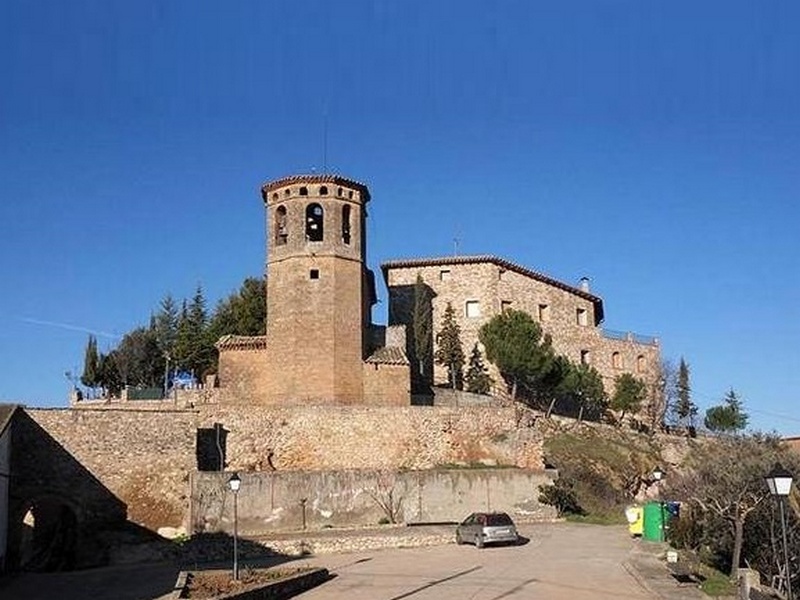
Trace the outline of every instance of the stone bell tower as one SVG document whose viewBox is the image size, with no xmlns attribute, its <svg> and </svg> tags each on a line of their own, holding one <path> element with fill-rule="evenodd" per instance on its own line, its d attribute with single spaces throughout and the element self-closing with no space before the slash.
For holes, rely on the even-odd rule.
<svg viewBox="0 0 800 600">
<path fill-rule="evenodd" d="M 268 381 L 265 399 L 271 404 L 287 401 L 346 404 L 363 402 L 363 361 L 366 356 L 372 306 L 375 302 L 374 276 L 366 266 L 366 206 L 371 196 L 365 185 L 335 175 L 297 175 L 273 181 L 262 186 L 262 194 L 267 210 L 267 347 Z"/>
</svg>

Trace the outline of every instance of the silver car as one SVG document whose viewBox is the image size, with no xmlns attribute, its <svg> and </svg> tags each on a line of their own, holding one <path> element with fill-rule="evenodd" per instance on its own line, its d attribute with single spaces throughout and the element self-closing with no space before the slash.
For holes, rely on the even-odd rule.
<svg viewBox="0 0 800 600">
<path fill-rule="evenodd" d="M 518 532 L 511 518 L 506 513 L 498 512 L 477 512 L 470 515 L 456 527 L 456 544 L 472 543 L 479 548 L 483 548 L 486 544 L 495 543 L 507 543 L 516 544 L 519 540 Z"/>
</svg>

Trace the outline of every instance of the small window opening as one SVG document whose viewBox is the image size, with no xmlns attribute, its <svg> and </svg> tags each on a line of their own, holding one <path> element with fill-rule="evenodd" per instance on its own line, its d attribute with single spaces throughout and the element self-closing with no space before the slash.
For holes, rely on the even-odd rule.
<svg viewBox="0 0 800 600">
<path fill-rule="evenodd" d="M 351 207 L 348 205 L 344 205 L 342 208 L 342 240 L 344 244 L 349 245 L 351 241 Z"/>
<path fill-rule="evenodd" d="M 348 198 L 352 199 L 354 196 L 354 192 L 351 190 L 349 190 L 348 193 Z"/>
<path fill-rule="evenodd" d="M 501 267 L 498 271 L 498 279 L 500 280 L 504 280 L 506 272 L 506 269 L 502 268 Z"/>
<path fill-rule="evenodd" d="M 321 186 L 319 190 L 319 194 L 322 196 L 328 195 L 328 188 L 325 186 Z"/>
<path fill-rule="evenodd" d="M 646 369 L 646 360 L 644 356 L 643 355 L 639 355 L 636 360 L 636 364 L 637 372 L 640 373 L 644 373 Z"/>
<path fill-rule="evenodd" d="M 442 269 L 441 271 L 440 269 L 439 277 L 440 281 L 446 281 L 450 280 L 451 276 L 451 271 L 448 269 Z"/>
<path fill-rule="evenodd" d="M 301 187 L 299 190 L 299 194 L 302 196 L 307 196 L 308 194 L 308 188 L 306 187 Z"/>
<path fill-rule="evenodd" d="M 590 364 L 590 351 L 588 350 L 581 350 L 580 355 L 580 363 L 586 365 Z"/>
<path fill-rule="evenodd" d="M 287 188 L 284 193 L 285 196 L 288 197 L 291 195 L 291 191 L 290 188 Z"/>
<path fill-rule="evenodd" d="M 336 194 L 338 197 L 342 197 L 343 195 L 343 190 L 340 186 L 339 188 L 338 186 Z"/>
<path fill-rule="evenodd" d="M 279 196 L 277 192 L 275 194 L 274 192 L 272 196 L 273 200 L 278 200 Z"/>
<path fill-rule="evenodd" d="M 501 300 L 501 312 L 505 312 L 512 309 L 512 301 L 506 300 Z"/>
<path fill-rule="evenodd" d="M 310 272 L 310 279 L 315 280 L 319 279 L 319 270 L 317 269 L 311 269 Z"/>
<path fill-rule="evenodd" d="M 473 301 L 467 301 L 465 305 L 465 311 L 466 317 L 471 318 L 476 318 L 481 316 L 480 304 L 479 301 L 471 300 Z"/>
<path fill-rule="evenodd" d="M 283 245 L 287 243 L 288 236 L 287 221 L 287 211 L 285 206 L 280 206 L 276 208 L 275 217 L 275 241 L 276 245 Z"/>
<path fill-rule="evenodd" d="M 550 307 L 546 304 L 538 304 L 538 320 L 541 322 L 548 322 L 550 315 Z"/>
<path fill-rule="evenodd" d="M 621 369 L 622 367 L 622 361 L 621 354 L 618 352 L 613 352 L 612 355 L 612 364 L 613 368 L 617 369 Z"/>
<path fill-rule="evenodd" d="M 323 240 L 323 234 L 324 214 L 322 206 L 316 203 L 312 203 L 307 206 L 306 211 L 306 236 L 309 241 L 318 242 Z"/>
<path fill-rule="evenodd" d="M 578 325 L 583 326 L 588 326 L 588 311 L 584 308 L 576 308 L 576 321 Z"/>
</svg>

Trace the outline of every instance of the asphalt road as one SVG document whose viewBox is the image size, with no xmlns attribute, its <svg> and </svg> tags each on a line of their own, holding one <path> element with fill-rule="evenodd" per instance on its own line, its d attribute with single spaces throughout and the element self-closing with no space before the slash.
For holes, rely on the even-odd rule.
<svg viewBox="0 0 800 600">
<path fill-rule="evenodd" d="M 472 546 L 453 545 L 410 549 L 394 549 L 315 558 L 310 563 L 328 568 L 337 575 L 333 580 L 302 595 L 303 600 L 402 600 L 489 600 L 535 598 L 580 600 L 587 599 L 649 599 L 658 598 L 636 573 L 629 561 L 637 543 L 620 527 L 602 527 L 567 524 L 541 524 L 521 527 L 519 532 L 529 540 L 518 546 L 490 547 L 480 550 Z"/>
</svg>

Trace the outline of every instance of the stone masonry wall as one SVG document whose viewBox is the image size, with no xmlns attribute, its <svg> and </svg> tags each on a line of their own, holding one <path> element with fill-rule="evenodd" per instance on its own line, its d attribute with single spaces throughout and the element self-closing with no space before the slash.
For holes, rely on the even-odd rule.
<svg viewBox="0 0 800 600">
<path fill-rule="evenodd" d="M 405 406 L 409 404 L 410 397 L 408 367 L 407 365 L 401 365 L 370 363 L 363 363 L 363 396 L 365 405 L 384 406 Z"/>
<path fill-rule="evenodd" d="M 613 392 L 614 378 L 624 372 L 632 373 L 653 387 L 657 381 L 660 358 L 659 345 L 638 343 L 632 336 L 625 340 L 609 339 L 595 323 L 594 305 L 588 300 L 575 294 L 489 262 L 474 264 L 454 264 L 389 268 L 387 273 L 390 302 L 390 324 L 407 323 L 409 337 L 413 337 L 413 328 L 406 322 L 413 309 L 413 289 L 418 272 L 433 292 L 432 313 L 434 333 L 440 329 L 447 303 L 452 304 L 461 332 L 462 344 L 467 358 L 478 337 L 479 328 L 504 309 L 511 308 L 526 312 L 539 322 L 543 330 L 552 336 L 554 349 L 579 364 L 583 354 L 602 376 L 608 392 Z M 446 368 L 434 365 L 434 383 L 443 384 L 447 382 Z M 479 316 L 468 317 L 466 311 L 467 302 L 478 302 Z M 585 311 L 585 324 L 578 323 L 578 309 Z M 496 369 L 490 364 L 493 377 L 499 381 Z M 618 352 L 617 363 L 612 362 L 613 352 Z M 411 339 L 408 347 L 414 347 Z"/>
<path fill-rule="evenodd" d="M 107 506 L 127 512 L 128 519 L 152 529 L 186 525 L 190 474 L 197 469 L 197 428 L 211 428 L 219 422 L 226 431 L 226 468 L 244 473 L 263 471 L 318 471 L 356 469 L 391 470 L 422 470 L 451 465 L 513 466 L 536 470 L 543 469 L 541 436 L 520 417 L 519 409 L 491 407 L 335 407 L 303 406 L 283 408 L 253 405 L 211 404 L 188 410 L 161 411 L 124 409 L 25 409 L 23 415 L 32 433 L 14 444 L 22 461 L 17 466 L 32 484 L 20 492 L 19 503 L 48 489 L 97 513 Z"/>
</svg>

